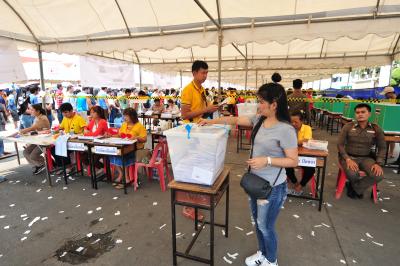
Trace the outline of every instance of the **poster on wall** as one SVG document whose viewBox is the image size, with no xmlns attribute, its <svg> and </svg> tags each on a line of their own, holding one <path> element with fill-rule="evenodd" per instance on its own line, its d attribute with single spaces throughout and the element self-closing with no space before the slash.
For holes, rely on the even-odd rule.
<svg viewBox="0 0 400 266">
<path fill-rule="evenodd" d="M 129 88 L 135 86 L 134 69 L 134 65 L 130 63 L 126 63 L 110 59 L 98 58 L 100 57 L 80 56 L 80 70 L 81 82 L 82 86 L 99 87 L 122 88 Z"/>
</svg>

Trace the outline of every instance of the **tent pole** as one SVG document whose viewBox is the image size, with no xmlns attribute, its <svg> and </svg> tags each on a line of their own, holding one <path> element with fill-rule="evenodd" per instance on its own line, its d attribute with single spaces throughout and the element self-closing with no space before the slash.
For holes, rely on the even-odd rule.
<svg viewBox="0 0 400 266">
<path fill-rule="evenodd" d="M 182 71 L 181 69 L 179 73 L 180 73 L 180 87 L 182 90 L 183 84 Z"/>
<path fill-rule="evenodd" d="M 350 77 L 352 70 L 352 68 L 350 68 L 349 71 L 348 78 L 346 86 L 347 88 L 349 85 Z"/>
<path fill-rule="evenodd" d="M 333 88 L 332 87 L 332 83 L 333 75 L 331 75 L 330 80 L 330 85 L 329 89 Z"/>
<path fill-rule="evenodd" d="M 43 91 L 44 89 L 45 91 L 44 71 L 43 73 L 43 63 L 41 47 L 40 45 L 37 46 L 38 50 L 39 67 L 40 73 L 40 85 Z M 45 106 L 45 100 L 43 100 L 47 97 L 45 95 L 42 100 L 42 104 L 44 108 Z"/>
<path fill-rule="evenodd" d="M 248 62 L 247 55 L 248 57 L 247 47 L 247 43 L 245 46 L 245 58 L 246 56 L 245 63 L 245 90 L 247 90 L 248 76 Z"/>
<path fill-rule="evenodd" d="M 142 88 L 142 71 L 141 64 L 138 64 L 139 68 L 139 87 L 141 91 Z"/>
<path fill-rule="evenodd" d="M 222 41 L 223 39 L 222 30 L 220 30 L 218 36 L 218 89 L 222 88 L 221 87 L 221 76 L 222 58 Z"/>
<path fill-rule="evenodd" d="M 255 87 L 257 90 L 258 86 L 258 71 L 256 68 L 255 73 L 256 78 L 255 83 Z"/>
</svg>

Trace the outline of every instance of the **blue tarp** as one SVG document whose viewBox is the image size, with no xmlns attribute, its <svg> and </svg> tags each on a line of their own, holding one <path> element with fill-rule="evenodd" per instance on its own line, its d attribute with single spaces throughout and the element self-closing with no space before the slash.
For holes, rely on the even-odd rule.
<svg viewBox="0 0 400 266">
<path fill-rule="evenodd" d="M 383 91 L 384 87 L 375 87 L 377 88 L 361 89 L 333 89 L 333 88 L 321 91 L 321 93 L 325 94 L 328 97 L 336 97 L 337 94 L 340 94 L 344 96 L 350 96 L 354 99 L 362 98 L 363 99 L 367 99 L 371 98 L 376 99 L 382 99 L 386 98 L 384 96 L 379 94 Z M 394 87 L 396 94 L 396 95 L 400 94 L 400 86 L 395 86 L 397 87 Z"/>
</svg>

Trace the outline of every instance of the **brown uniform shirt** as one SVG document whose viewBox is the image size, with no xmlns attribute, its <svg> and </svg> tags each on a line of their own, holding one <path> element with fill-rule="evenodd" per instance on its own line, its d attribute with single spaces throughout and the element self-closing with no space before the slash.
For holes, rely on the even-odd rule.
<svg viewBox="0 0 400 266">
<path fill-rule="evenodd" d="M 305 115 L 305 118 L 309 119 L 309 110 L 307 100 L 308 100 L 306 95 L 302 94 L 304 93 L 298 94 L 293 93 L 288 96 L 287 95 L 288 100 L 289 112 L 300 111 Z"/>
<path fill-rule="evenodd" d="M 371 157 L 371 150 L 375 145 L 377 148 L 377 156 L 376 161 L 378 164 L 382 164 L 384 160 L 386 152 L 386 143 L 384 137 L 384 132 L 378 125 L 374 124 L 368 123 L 367 127 L 363 129 L 358 124 L 354 122 L 350 122 L 343 127 L 340 133 L 338 140 L 338 150 L 341 157 L 345 160 L 350 157 Z"/>
</svg>

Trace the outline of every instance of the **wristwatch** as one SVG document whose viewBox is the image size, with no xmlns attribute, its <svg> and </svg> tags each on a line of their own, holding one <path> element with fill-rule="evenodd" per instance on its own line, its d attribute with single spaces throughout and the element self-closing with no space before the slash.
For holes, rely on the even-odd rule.
<svg viewBox="0 0 400 266">
<path fill-rule="evenodd" d="M 267 166 L 271 166 L 272 165 L 272 161 L 270 156 L 268 156 L 267 159 Z"/>
</svg>

